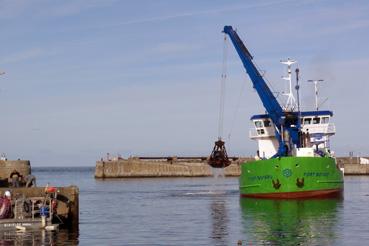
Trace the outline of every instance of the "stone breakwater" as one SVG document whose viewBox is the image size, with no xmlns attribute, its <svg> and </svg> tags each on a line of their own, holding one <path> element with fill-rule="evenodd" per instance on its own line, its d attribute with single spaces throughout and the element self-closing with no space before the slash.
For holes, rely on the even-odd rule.
<svg viewBox="0 0 369 246">
<path fill-rule="evenodd" d="M 182 160 L 174 158 L 155 160 L 156 159 L 144 160 L 137 157 L 132 158 L 106 161 L 96 161 L 95 178 L 128 178 L 151 177 L 205 177 L 212 176 L 216 171 L 206 164 L 206 160 L 196 159 L 190 159 Z M 337 164 L 345 169 L 345 175 L 369 175 L 369 164 L 360 164 L 360 158 L 338 157 L 337 160 Z M 246 162 L 253 161 L 255 158 L 240 158 L 237 160 L 233 160 L 231 165 L 224 169 L 224 176 L 239 176 L 241 172 L 240 169 L 240 165 Z"/>
<path fill-rule="evenodd" d="M 369 157 L 360 157 L 362 158 L 356 157 L 338 157 L 337 159 L 337 163 L 340 167 L 344 167 L 344 174 L 347 175 L 369 175 Z M 365 163 L 367 164 L 362 164 Z"/>
<path fill-rule="evenodd" d="M 138 158 L 131 158 L 127 159 L 108 161 L 96 161 L 95 178 L 107 178 L 152 177 L 203 177 L 212 176 L 214 171 L 211 167 L 206 164 L 206 161 L 196 160 L 177 160 L 174 158 L 170 160 L 142 160 Z M 240 164 L 246 161 L 254 160 L 251 158 L 244 158 L 238 160 L 232 161 L 232 164 L 224 169 L 224 176 L 240 176 Z"/>
</svg>

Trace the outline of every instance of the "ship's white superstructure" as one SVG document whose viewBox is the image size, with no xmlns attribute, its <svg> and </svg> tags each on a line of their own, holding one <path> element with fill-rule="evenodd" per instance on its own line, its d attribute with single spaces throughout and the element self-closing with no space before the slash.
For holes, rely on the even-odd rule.
<svg viewBox="0 0 369 246">
<path fill-rule="evenodd" d="M 329 138 L 335 134 L 335 125 L 331 121 L 333 114 L 331 111 L 309 111 L 300 113 L 301 127 L 303 133 L 301 137 L 303 137 L 304 147 L 300 148 L 296 148 L 294 155 L 299 156 L 311 156 L 327 154 L 330 153 Z M 271 158 L 278 150 L 278 141 L 275 136 L 275 127 L 268 115 L 254 115 L 251 119 L 254 126 L 250 131 L 250 138 L 255 140 L 258 142 L 259 158 Z"/>
</svg>

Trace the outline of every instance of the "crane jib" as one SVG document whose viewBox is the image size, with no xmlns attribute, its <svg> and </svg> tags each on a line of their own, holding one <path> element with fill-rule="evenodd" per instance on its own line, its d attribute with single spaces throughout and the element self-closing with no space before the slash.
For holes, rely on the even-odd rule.
<svg viewBox="0 0 369 246">
<path fill-rule="evenodd" d="M 225 26 L 223 32 L 227 34 L 230 38 L 253 84 L 253 86 L 257 92 L 269 116 L 273 122 L 276 127 L 276 131 L 275 133 L 279 143 L 279 147 L 278 152 L 275 156 L 282 156 L 287 154 L 286 146 L 287 146 L 281 135 L 284 130 L 288 131 L 291 137 L 292 143 L 299 146 L 298 130 L 295 126 L 294 127 L 295 123 L 289 120 L 285 122 L 286 114 L 268 86 L 266 82 L 253 62 L 253 57 L 242 41 L 238 35 L 236 31 L 233 30 L 232 26 Z"/>
</svg>

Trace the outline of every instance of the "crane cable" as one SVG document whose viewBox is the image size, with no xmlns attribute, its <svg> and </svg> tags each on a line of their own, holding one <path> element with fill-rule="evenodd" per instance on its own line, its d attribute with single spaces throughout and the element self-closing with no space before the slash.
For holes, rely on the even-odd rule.
<svg viewBox="0 0 369 246">
<path fill-rule="evenodd" d="M 227 72 L 227 64 L 228 50 L 228 46 L 227 37 L 225 33 L 224 35 L 224 40 L 223 53 L 222 70 L 220 86 L 220 106 L 219 113 L 218 132 L 218 140 L 222 139 L 224 123 L 224 117 L 225 97 L 226 84 Z"/>
<path fill-rule="evenodd" d="M 221 88 L 220 103 L 219 120 L 218 139 L 221 140 L 222 138 L 223 132 L 224 114 L 225 96 L 227 72 L 228 49 L 228 45 L 226 33 L 224 36 L 223 57 L 222 69 L 221 82 Z M 243 80 L 241 83 L 241 87 L 237 102 L 235 111 L 233 115 L 231 124 L 231 128 L 227 136 L 228 141 L 230 141 L 231 135 L 232 135 L 235 123 L 238 113 L 240 107 L 241 99 L 245 89 L 245 84 Z"/>
<path fill-rule="evenodd" d="M 230 130 L 227 137 L 228 139 L 228 141 L 230 141 L 233 131 L 236 119 L 238 115 L 239 107 L 240 109 L 241 98 L 243 95 L 245 88 L 245 84 L 243 80 L 241 83 L 241 87 L 240 92 L 238 97 L 235 111 L 232 119 L 231 126 Z"/>
</svg>

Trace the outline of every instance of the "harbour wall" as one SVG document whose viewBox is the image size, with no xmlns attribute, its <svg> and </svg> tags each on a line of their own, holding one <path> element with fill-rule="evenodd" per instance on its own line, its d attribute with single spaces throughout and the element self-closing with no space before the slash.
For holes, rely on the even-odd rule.
<svg viewBox="0 0 369 246">
<path fill-rule="evenodd" d="M 347 175 L 369 175 L 369 157 L 340 157 L 338 158 L 337 159 L 337 163 L 340 167 L 344 167 L 344 174 Z M 367 164 L 362 164 L 365 163 Z"/>
<path fill-rule="evenodd" d="M 31 173 L 31 168 L 30 161 L 28 160 L 0 160 L 0 179 L 4 179 L 9 178 L 11 173 L 15 170 L 19 172 L 24 177 Z"/>
<path fill-rule="evenodd" d="M 216 170 L 211 168 L 204 159 L 191 159 L 181 160 L 174 157 L 163 159 L 157 159 L 143 160 L 137 157 L 131 157 L 133 158 L 105 161 L 101 160 L 96 162 L 95 174 L 95 178 L 129 178 L 152 177 L 205 177 L 212 176 Z M 341 157 L 337 157 L 337 163 L 340 167 L 344 167 L 344 171 L 345 175 L 369 175 L 369 164 L 360 164 L 360 158 Z M 246 162 L 253 161 L 255 158 L 240 158 L 236 160 L 232 160 L 231 165 L 224 169 L 224 176 L 239 176 L 241 172 L 240 169 L 240 165 Z"/>
<path fill-rule="evenodd" d="M 214 171 L 210 166 L 206 164 L 206 161 L 196 160 L 176 160 L 174 157 L 169 160 L 142 160 L 138 158 L 131 158 L 127 159 L 108 161 L 96 161 L 95 178 L 121 178 L 154 177 L 203 177 L 212 176 Z M 240 176 L 240 164 L 247 161 L 253 160 L 253 158 L 244 158 L 232 161 L 230 166 L 226 167 L 224 170 L 224 176 Z"/>
<path fill-rule="evenodd" d="M 344 174 L 347 175 L 369 175 L 369 165 L 359 164 L 346 164 L 344 167 Z"/>
</svg>

